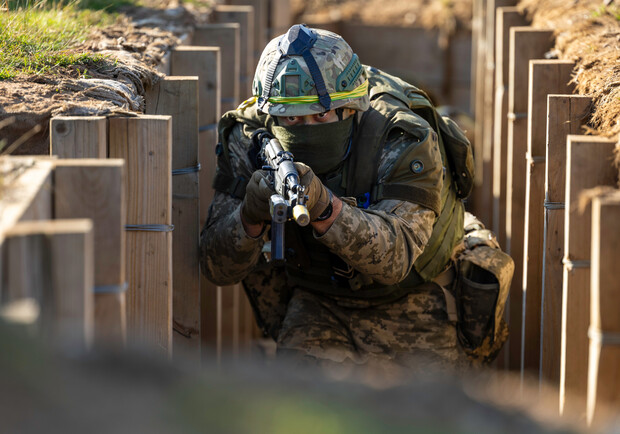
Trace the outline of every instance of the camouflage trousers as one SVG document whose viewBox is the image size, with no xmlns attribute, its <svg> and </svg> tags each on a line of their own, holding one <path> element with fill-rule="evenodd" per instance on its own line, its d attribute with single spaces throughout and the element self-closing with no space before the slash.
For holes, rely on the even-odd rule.
<svg viewBox="0 0 620 434">
<path fill-rule="evenodd" d="M 439 286 L 432 282 L 418 286 L 415 291 L 395 301 L 378 305 L 359 303 L 348 305 L 329 297 L 310 292 L 301 288 L 296 288 L 290 301 L 277 341 L 278 355 L 313 361 L 327 361 L 359 364 L 388 362 L 414 371 L 418 369 L 428 370 L 430 366 L 440 370 L 466 367 L 467 360 L 458 343 L 455 324 L 449 321 L 445 309 L 445 298 Z"/>
</svg>

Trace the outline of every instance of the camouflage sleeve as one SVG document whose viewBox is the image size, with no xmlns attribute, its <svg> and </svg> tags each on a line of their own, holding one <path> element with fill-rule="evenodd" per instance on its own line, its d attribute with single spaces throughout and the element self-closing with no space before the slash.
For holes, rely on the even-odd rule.
<svg viewBox="0 0 620 434">
<path fill-rule="evenodd" d="M 356 208 L 354 200 L 343 198 L 344 203 L 340 213 L 328 231 L 321 236 L 315 235 L 319 240 L 351 266 L 379 283 L 388 284 L 398 283 L 408 275 L 416 259 L 422 252 L 431 235 L 435 218 L 435 212 L 418 204 L 409 201 L 389 199 L 382 200 L 366 209 Z M 401 156 L 419 143 L 416 138 L 401 133 L 387 142 L 381 157 L 378 176 L 381 181 L 389 177 L 397 161 L 401 160 Z M 431 170 L 423 182 L 428 185 L 435 185 L 430 189 L 439 194 L 443 185 L 441 157 L 438 148 L 431 146 L 423 150 L 423 154 L 428 154 L 425 161 L 431 161 L 433 165 L 440 165 L 435 169 Z"/>
<path fill-rule="evenodd" d="M 216 192 L 209 209 L 209 213 L 206 224 L 202 230 L 200 242 L 202 271 L 209 280 L 218 285 L 225 285 L 239 282 L 253 269 L 259 258 L 264 241 L 262 235 L 254 239 L 247 235 L 241 222 L 239 209 L 243 201 L 220 192 Z M 234 128 L 229 141 L 229 147 L 232 166 L 236 175 L 241 175 L 249 179 L 253 170 L 252 164 L 247 156 L 247 151 L 251 145 L 249 139 L 243 134 L 241 124 Z"/>
</svg>

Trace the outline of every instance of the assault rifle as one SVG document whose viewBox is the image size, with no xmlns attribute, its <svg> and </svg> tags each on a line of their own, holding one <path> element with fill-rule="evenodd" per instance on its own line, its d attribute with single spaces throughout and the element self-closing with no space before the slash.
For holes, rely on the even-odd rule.
<svg viewBox="0 0 620 434">
<path fill-rule="evenodd" d="M 270 133 L 263 129 L 259 129 L 253 134 L 253 139 L 260 150 L 258 156 L 262 169 L 271 171 L 273 187 L 276 193 L 270 197 L 271 235 L 271 261 L 280 262 L 284 260 L 284 229 L 286 221 L 293 219 L 301 226 L 307 226 L 310 222 L 310 217 L 306 205 L 305 187 L 301 185 L 299 175 L 293 163 L 293 156 L 289 151 L 284 151 L 278 140 Z"/>
</svg>

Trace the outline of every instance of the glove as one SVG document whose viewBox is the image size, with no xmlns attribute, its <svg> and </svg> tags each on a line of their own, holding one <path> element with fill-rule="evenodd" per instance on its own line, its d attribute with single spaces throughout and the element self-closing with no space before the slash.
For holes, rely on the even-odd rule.
<svg viewBox="0 0 620 434">
<path fill-rule="evenodd" d="M 270 196 L 275 193 L 268 179 L 269 173 L 264 170 L 256 170 L 253 174 L 249 182 L 246 187 L 246 192 L 241 209 L 241 216 L 244 222 L 250 224 L 260 224 L 271 219 L 269 205 Z"/>
<path fill-rule="evenodd" d="M 295 162 L 294 164 L 300 178 L 300 182 L 305 188 L 305 193 L 308 197 L 306 204 L 306 206 L 310 215 L 310 220 L 315 221 L 327 208 L 330 203 L 331 197 L 328 190 L 314 173 L 310 167 L 303 163 Z"/>
</svg>

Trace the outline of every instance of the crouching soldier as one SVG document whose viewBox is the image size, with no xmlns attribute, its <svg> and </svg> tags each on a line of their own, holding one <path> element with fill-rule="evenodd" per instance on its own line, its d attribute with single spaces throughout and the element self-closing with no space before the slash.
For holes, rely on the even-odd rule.
<svg viewBox="0 0 620 434">
<path fill-rule="evenodd" d="M 493 315 L 486 314 L 482 325 L 470 319 L 474 334 L 457 331 L 459 311 L 455 253 L 472 251 L 464 242 L 465 228 L 463 202 L 473 186 L 473 161 L 470 144 L 454 123 L 439 116 L 424 93 L 400 79 L 363 65 L 340 35 L 296 24 L 286 34 L 272 40 L 262 53 L 253 82 L 253 97 L 223 116 L 219 124 L 218 163 L 214 184 L 216 192 L 201 238 L 202 268 L 208 279 L 221 286 L 242 281 L 260 326 L 277 342 L 277 353 L 303 360 L 356 363 L 391 362 L 410 368 L 427 367 L 430 361 L 441 367 L 466 365 L 467 354 L 485 344 L 484 358 L 499 350 L 507 332 L 495 308 L 508 289 L 505 282 L 494 282 Z M 306 227 L 289 220 L 285 225 L 284 266 L 274 266 L 268 257 L 273 207 L 269 202 L 274 192 L 274 175 L 261 160 L 264 133 L 255 134 L 265 130 L 278 140 L 284 151 L 292 154 L 310 218 Z M 488 271 L 475 267 L 467 276 Z M 500 251 L 489 245 L 488 236 L 481 247 Z M 500 267 L 505 276 L 509 257 Z M 470 313 L 479 319 L 479 309 Z"/>
</svg>

